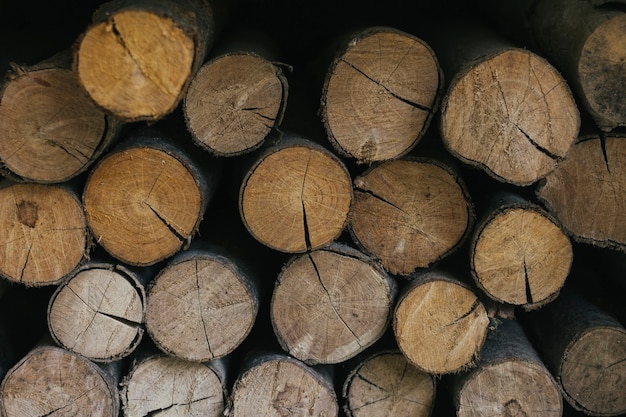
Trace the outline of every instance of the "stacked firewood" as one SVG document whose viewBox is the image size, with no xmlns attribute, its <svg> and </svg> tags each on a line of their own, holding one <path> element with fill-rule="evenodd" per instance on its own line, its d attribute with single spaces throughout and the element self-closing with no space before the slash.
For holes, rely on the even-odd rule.
<svg viewBox="0 0 626 417">
<path fill-rule="evenodd" d="M 0 91 L 0 278 L 0 416 L 84 415 L 89 416 L 347 416 L 614 416 L 626 414 L 626 139 L 626 13 L 616 5 L 590 0 L 528 0 L 515 3 L 474 1 L 472 15 L 462 7 L 445 11 L 389 3 L 394 16 L 373 13 L 301 36 L 303 28 L 270 26 L 271 4 L 199 0 L 114 0 L 100 3 L 70 47 L 32 63 L 12 63 Z M 284 20 L 294 7 L 281 4 Z"/>
</svg>

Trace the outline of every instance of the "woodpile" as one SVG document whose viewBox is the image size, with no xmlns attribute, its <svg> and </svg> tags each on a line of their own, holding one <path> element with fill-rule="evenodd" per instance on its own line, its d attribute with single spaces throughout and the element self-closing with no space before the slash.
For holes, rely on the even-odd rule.
<svg viewBox="0 0 626 417">
<path fill-rule="evenodd" d="M 316 416 L 336 417 L 449 416 L 626 416 L 626 93 L 626 11 L 616 3 L 599 0 L 526 0 L 510 5 L 489 0 L 374 4 L 351 3 L 343 13 L 331 2 L 185 0 L 76 2 L 72 34 L 36 43 L 1 18 L 25 13 L 24 6 L 0 7 L 1 86 L 0 105 L 0 416 Z"/>
</svg>

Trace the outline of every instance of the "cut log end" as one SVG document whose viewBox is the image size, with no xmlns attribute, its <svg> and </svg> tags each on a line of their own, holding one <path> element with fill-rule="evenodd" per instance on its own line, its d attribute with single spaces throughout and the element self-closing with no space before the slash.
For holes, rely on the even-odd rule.
<svg viewBox="0 0 626 417">
<path fill-rule="evenodd" d="M 432 115 L 436 109 L 442 84 L 442 75 L 436 58 L 429 46 L 419 39 L 405 33 L 391 29 L 377 28 L 355 35 L 329 69 L 322 99 L 322 116 L 330 139 L 338 151 L 363 163 L 391 159 L 405 154 L 416 145 L 429 123 Z"/>
</svg>

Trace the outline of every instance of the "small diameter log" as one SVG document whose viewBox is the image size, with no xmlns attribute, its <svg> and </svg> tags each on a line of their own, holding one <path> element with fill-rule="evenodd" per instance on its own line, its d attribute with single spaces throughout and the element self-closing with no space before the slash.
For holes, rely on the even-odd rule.
<svg viewBox="0 0 626 417">
<path fill-rule="evenodd" d="M 309 416 L 337 417 L 339 412 L 338 402 L 332 380 L 323 370 L 313 368 L 290 356 L 282 354 L 259 353 L 251 359 L 247 360 L 232 389 L 227 409 L 224 415 L 228 417 L 245 417 L 255 415 L 270 417 Z"/>
<path fill-rule="evenodd" d="M 69 416 L 86 415 L 97 417 L 119 417 L 120 399 L 115 380 L 94 363 L 82 356 L 59 347 L 48 345 L 42 345 L 33 349 L 12 368 L 8 372 L 0 386 L 0 416 L 7 417 L 40 416 L 57 415 Z"/>
<path fill-rule="evenodd" d="M 440 58 L 446 78 L 450 81 L 441 105 L 440 132 L 445 146 L 455 156 L 466 163 L 484 171 L 499 181 L 520 186 L 529 185 L 551 172 L 565 156 L 578 135 L 580 122 L 579 112 L 571 92 L 560 74 L 550 63 L 531 51 L 517 47 L 503 40 L 476 21 L 453 20 L 445 24 L 446 30 L 442 31 L 440 26 L 435 26 L 435 32 L 426 38 Z"/>
<path fill-rule="evenodd" d="M 253 237 L 265 245 L 282 252 L 291 253 L 299 253 L 325 246 L 339 237 L 345 227 L 353 196 L 351 178 L 343 162 L 329 150 L 306 138 L 288 134 L 277 143 L 270 146 L 258 157 L 246 174 L 240 187 L 239 206 L 242 221 Z"/>
<path fill-rule="evenodd" d="M 419 268 L 427 267 L 454 251 L 462 242 L 469 231 L 474 219 L 471 201 L 462 179 L 449 167 L 433 159 L 417 158 L 396 160 L 383 162 L 372 167 L 354 180 L 354 200 L 351 210 L 348 228 L 355 242 L 367 252 L 380 261 L 385 269 L 394 274 L 407 275 Z"/>
<path fill-rule="evenodd" d="M 345 402 L 344 411 L 348 417 L 410 416 L 417 417 L 430 417 L 434 405 L 436 381 L 433 375 L 424 372 L 410 365 L 402 353 L 395 351 L 381 351 L 368 356 L 361 361 L 353 368 L 343 384 L 342 396 Z"/>
<path fill-rule="evenodd" d="M 92 23 L 78 38 L 74 55 L 74 66 L 79 82 L 95 103 L 108 112 L 126 121 L 144 120 L 153 121 L 161 118 L 174 110 L 185 93 L 191 78 L 203 62 L 206 54 L 213 44 L 215 33 L 216 17 L 212 8 L 206 0 L 129 0 L 115 0 L 102 4 L 94 14 Z"/>
<path fill-rule="evenodd" d="M 553 217 L 539 206 L 515 194 L 508 193 L 495 196 L 492 206 L 475 229 L 470 250 L 471 273 L 478 287 L 494 300 L 503 303 L 521 306 L 527 309 L 539 308 L 557 297 L 568 276 L 573 259 L 573 250 L 569 237 Z"/>
<path fill-rule="evenodd" d="M 172 355 L 192 361 L 204 362 L 226 356 L 239 346 L 251 331 L 259 308 L 259 285 L 255 270 L 251 269 L 246 259 L 230 253 L 217 246 L 212 247 L 195 242 L 189 249 L 174 256 L 148 286 L 146 313 L 146 328 L 151 338 L 160 349 Z"/>
<path fill-rule="evenodd" d="M 71 55 L 62 53 L 31 67 L 14 66 L 8 76 L 0 95 L 0 161 L 8 176 L 27 181 L 45 183 L 58 183 L 67 181 L 81 173 L 110 145 L 115 138 L 120 125 L 116 119 L 107 115 L 94 105 L 78 84 L 71 68 Z"/>
<path fill-rule="evenodd" d="M 396 158 L 409 152 L 419 141 L 429 125 L 433 114 L 437 111 L 443 86 L 442 74 L 435 54 L 425 42 L 412 35 L 390 27 L 372 27 L 350 35 L 337 52 L 327 71 L 321 98 L 321 116 L 330 141 L 340 154 L 356 159 L 359 164 Z"/>
<path fill-rule="evenodd" d="M 261 146 L 272 128 L 280 124 L 286 103 L 287 89 L 287 81 L 279 67 L 256 53 L 243 51 L 228 53 L 215 57 L 202 66 L 192 81 L 183 103 L 186 124 L 195 142 L 200 146 L 218 156 L 234 156 L 249 152 Z"/>
<path fill-rule="evenodd" d="M 83 193 L 83 202 L 88 224 L 98 243 L 112 256 L 124 263 L 134 266 L 150 266 L 171 256 L 182 248 L 187 246 L 196 232 L 217 184 L 219 164 L 211 159 L 201 162 L 192 159 L 191 154 L 178 143 L 155 132 L 140 132 L 130 136 L 95 165 L 87 179 Z"/>
<path fill-rule="evenodd" d="M 278 276 L 271 302 L 271 319 L 275 334 L 281 346 L 286 352 L 308 364 L 329 364 L 342 362 L 353 357 L 378 340 L 388 327 L 396 293 L 395 281 L 373 260 L 362 253 L 345 245 L 335 243 L 326 248 L 295 256 L 288 262 Z"/>
<path fill-rule="evenodd" d="M 490 332 L 480 353 L 476 367 L 464 373 L 455 375 L 452 391 L 458 417 L 478 417 L 487 415 L 553 417 L 561 417 L 563 410 L 561 393 L 556 382 L 537 354 L 520 325 L 513 319 L 501 320 L 495 329 Z"/>
<path fill-rule="evenodd" d="M 48 304 L 48 326 L 52 337 L 61 346 L 97 362 L 107 362 L 120 359 L 132 353 L 142 339 L 143 333 L 145 290 L 139 278 L 134 272 L 123 266 L 110 263 L 91 261 L 82 266 L 74 275 L 57 287 Z"/>
<path fill-rule="evenodd" d="M 626 329 L 615 318 L 576 294 L 565 293 L 543 308 L 528 314 L 526 322 L 532 340 L 543 360 L 561 387 L 563 396 L 572 407 L 589 415 L 598 416 L 613 416 L 626 413 Z"/>
<path fill-rule="evenodd" d="M 591 135 L 581 137 L 558 168 L 537 185 L 536 194 L 539 199 L 559 221 L 570 234 L 574 240 L 600 247 L 606 247 L 626 252 L 626 137 L 622 135 Z"/>
<path fill-rule="evenodd" d="M 163 354 L 151 354 L 140 358 L 135 362 L 122 382 L 121 395 L 124 417 L 146 417 L 159 415 L 168 416 L 192 416 L 215 417 L 223 416 L 226 400 L 226 373 L 224 361 L 220 360 L 205 363 L 193 362 Z"/>
<path fill-rule="evenodd" d="M 91 241 L 84 212 L 78 194 L 67 184 L 59 184 L 13 183 L 5 179 L 0 185 L 0 245 L 3 249 L 0 253 L 0 277 L 29 286 L 55 285 L 85 261 L 90 248 Z"/>
<path fill-rule="evenodd" d="M 393 319 L 393 330 L 399 348 L 411 364 L 426 372 L 436 374 L 446 374 L 456 372 L 473 366 L 476 357 L 486 338 L 489 322 L 486 310 L 474 291 L 460 280 L 442 271 L 433 270 L 426 272 L 412 275 L 410 284 L 404 288 L 396 304 Z"/>
</svg>

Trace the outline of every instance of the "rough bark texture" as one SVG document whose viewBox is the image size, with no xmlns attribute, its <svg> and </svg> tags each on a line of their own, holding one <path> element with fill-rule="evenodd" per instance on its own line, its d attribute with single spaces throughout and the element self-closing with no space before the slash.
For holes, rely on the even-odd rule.
<svg viewBox="0 0 626 417">
<path fill-rule="evenodd" d="M 533 342 L 544 361 L 561 387 L 563 395 L 571 406 L 589 415 L 600 416 L 612 416 L 626 413 L 626 338 L 626 330 L 616 319 L 582 297 L 573 293 L 564 293 L 550 304 L 528 316 L 527 324 Z"/>
<path fill-rule="evenodd" d="M 58 183 L 70 180 L 87 169 L 115 139 L 120 126 L 119 121 L 103 112 L 94 105 L 78 84 L 72 71 L 70 52 L 62 52 L 33 66 L 14 66 L 8 74 L 0 95 L 0 161 L 6 174 L 18 180 L 45 183 Z"/>
<path fill-rule="evenodd" d="M 490 331 L 481 351 L 476 366 L 470 370 L 454 377 L 453 392 L 457 417 L 476 417 L 489 415 L 498 409 L 498 415 L 507 416 L 516 416 L 559 417 L 563 414 L 561 393 L 554 379 L 539 357 L 519 324 L 513 319 L 499 321 L 495 329 Z"/>
<path fill-rule="evenodd" d="M 626 250 L 626 169 L 626 136 L 618 135 L 594 135 L 581 137 L 573 147 L 568 156 L 555 171 L 538 184 L 536 191 L 538 197 L 575 240 L 597 246 L 622 250 Z"/>
<path fill-rule="evenodd" d="M 310 416 L 338 417 L 339 408 L 337 399 L 332 382 L 326 374 L 303 363 L 288 355 L 264 353 L 257 355 L 247 363 L 243 365 L 243 369 L 237 378 L 230 395 L 229 402 L 225 415 L 229 417 L 246 417 L 252 415 L 262 415 L 267 417 Z"/>
<path fill-rule="evenodd" d="M 219 248 L 195 243 L 189 249 L 176 255 L 158 274 L 149 285 L 146 312 L 146 328 L 151 337 L 160 349 L 168 353 L 187 360 L 203 362 L 226 356 L 239 346 L 249 333 L 255 321 L 259 307 L 259 299 L 258 278 L 248 266 L 245 258 L 240 258 Z"/>
<path fill-rule="evenodd" d="M 98 262 L 88 262 L 67 280 L 57 287 L 49 302 L 47 318 L 51 336 L 60 346 L 98 362 L 106 362 L 123 358 L 132 353 L 142 339 L 143 333 L 145 290 L 135 273 L 120 265 Z"/>
<path fill-rule="evenodd" d="M 133 266 L 150 266 L 169 257 L 188 245 L 197 231 L 207 206 L 213 195 L 218 180 L 219 164 L 210 158 L 202 162 L 192 159 L 193 154 L 185 151 L 181 144 L 155 132 L 149 131 L 134 133 L 97 163 L 91 171 L 83 191 L 83 202 L 89 226 L 98 244 L 116 259 Z"/>
<path fill-rule="evenodd" d="M 354 199 L 350 214 L 349 230 L 355 241 L 368 253 L 379 260 L 391 274 L 407 275 L 419 268 L 426 268 L 456 250 L 470 230 L 474 219 L 473 207 L 463 181 L 452 169 L 436 160 L 406 157 L 401 159 L 383 162 L 372 167 L 354 180 Z"/>
<path fill-rule="evenodd" d="M 33 349 L 12 368 L 8 372 L 0 386 L 0 415 L 7 417 L 40 416 L 55 415 L 64 416 L 87 415 L 95 417 L 118 417 L 120 399 L 116 384 L 112 377 L 86 358 L 55 346 L 43 345 Z"/>
<path fill-rule="evenodd" d="M 341 153 L 361 163 L 392 159 L 406 154 L 417 144 L 428 127 L 433 114 L 437 112 L 443 83 L 442 76 L 436 56 L 427 44 L 413 35 L 388 27 L 373 27 L 352 34 L 341 46 L 327 71 L 321 99 L 321 115 L 331 143 Z"/>
<path fill-rule="evenodd" d="M 214 58 L 202 66 L 191 82 L 189 90 L 186 94 L 183 107 L 188 128 L 196 142 L 208 151 L 220 156 L 233 156 L 253 151 L 262 145 L 271 129 L 280 124 L 286 103 L 288 86 L 287 80 L 278 66 L 255 53 L 242 51 L 227 53 Z"/>
<path fill-rule="evenodd" d="M 259 155 L 247 173 L 240 187 L 239 206 L 242 219 L 249 232 L 259 241 L 269 247 L 287 253 L 298 253 L 322 247 L 339 237 L 346 225 L 351 202 L 353 196 L 351 178 L 343 162 L 330 151 L 306 138 L 288 134 L 277 143 L 270 146 Z"/>
<path fill-rule="evenodd" d="M 456 278 L 442 271 L 435 270 L 413 275 L 410 284 L 404 288 L 396 304 L 393 319 L 393 329 L 398 346 L 409 362 L 423 371 L 435 374 L 446 374 L 459 371 L 474 365 L 475 359 L 486 338 L 489 321 L 485 308 L 473 290 Z"/>
<path fill-rule="evenodd" d="M 521 306 L 527 309 L 539 308 L 551 301 L 557 296 L 569 273 L 573 258 L 573 250 L 569 238 L 556 221 L 540 206 L 513 194 L 494 195 L 493 207 L 487 212 L 475 230 L 471 244 L 470 257 L 472 275 L 477 285 L 489 296 L 498 302 Z"/>
<path fill-rule="evenodd" d="M 309 364 L 336 363 L 347 360 L 365 349 L 382 336 L 388 326 L 396 291 L 395 281 L 371 259 L 355 249 L 339 244 L 334 244 L 326 248 L 295 256 L 288 262 L 278 276 L 271 303 L 271 318 L 275 333 L 283 349 L 293 356 Z"/>
<path fill-rule="evenodd" d="M 191 78 L 203 62 L 206 54 L 214 42 L 216 18 L 210 5 L 204 0 L 185 0 L 181 1 L 165 0 L 152 1 L 144 0 L 115 0 L 102 4 L 94 14 L 93 22 L 83 33 L 77 43 L 74 55 L 74 65 L 79 82 L 95 103 L 108 112 L 126 121 L 145 120 L 157 120 L 170 113 L 179 103 L 186 91 Z"/>
<path fill-rule="evenodd" d="M 399 351 L 382 351 L 373 353 L 364 358 L 353 368 L 343 384 L 342 395 L 344 402 L 343 408 L 348 417 L 408 416 L 419 417 L 430 417 L 434 405 L 436 381 L 433 375 L 421 371 L 413 367 Z"/>
<path fill-rule="evenodd" d="M 6 279 L 29 286 L 55 285 L 85 261 L 90 248 L 91 239 L 79 197 L 68 184 L 59 184 L 13 183 L 5 179 L 0 186 L 0 245 L 3 249 L 0 253 L 0 275 Z"/>
<path fill-rule="evenodd" d="M 459 19 L 443 23 L 448 30 L 434 30 L 425 37 L 440 59 L 446 77 L 449 81 L 441 106 L 440 131 L 444 144 L 453 155 L 470 165 L 483 170 L 500 181 L 520 186 L 530 185 L 555 169 L 559 161 L 563 159 L 578 135 L 580 122 L 578 109 L 572 94 L 564 80 L 550 63 L 531 51 L 519 48 L 504 40 L 476 21 Z"/>
</svg>

